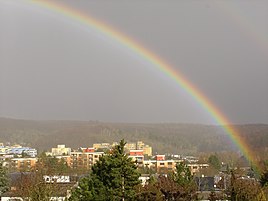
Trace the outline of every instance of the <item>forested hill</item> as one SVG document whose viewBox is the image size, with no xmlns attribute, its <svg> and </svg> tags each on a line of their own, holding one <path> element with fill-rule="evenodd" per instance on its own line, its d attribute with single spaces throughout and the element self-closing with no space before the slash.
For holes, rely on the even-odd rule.
<svg viewBox="0 0 268 201">
<path fill-rule="evenodd" d="M 151 124 L 117 123 L 108 123 L 93 121 L 40 121 L 20 120 L 0 118 L 0 142 L 21 143 L 43 150 L 47 150 L 59 144 L 65 144 L 73 148 L 82 147 L 90 147 L 93 143 L 118 141 L 123 138 L 129 142 L 134 142 L 141 140 L 152 146 L 154 152 L 163 153 L 175 153 L 194 154 L 198 152 L 211 152 L 235 150 L 235 147 L 228 136 L 220 126 L 213 126 L 193 124 L 179 124 L 175 123 Z M 263 148 L 268 147 L 268 125 L 262 124 L 251 124 L 249 125 L 237 125 L 235 126 L 250 145 L 254 148 Z"/>
</svg>

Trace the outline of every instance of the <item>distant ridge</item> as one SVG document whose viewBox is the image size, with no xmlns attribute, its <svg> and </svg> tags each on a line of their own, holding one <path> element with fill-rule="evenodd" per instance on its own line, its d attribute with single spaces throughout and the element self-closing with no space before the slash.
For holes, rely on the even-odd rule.
<svg viewBox="0 0 268 201">
<path fill-rule="evenodd" d="M 0 118 L 0 142 L 21 143 L 38 148 L 40 150 L 47 150 L 58 144 L 65 144 L 73 148 L 92 146 L 93 143 L 118 141 L 123 138 L 127 141 L 134 142 L 141 140 L 152 146 L 154 152 L 163 153 L 171 153 L 194 154 L 201 152 L 212 152 L 236 150 L 233 144 L 220 126 L 203 125 L 195 124 L 165 123 L 152 124 L 140 123 L 108 123 L 96 121 L 81 121 L 59 120 L 48 120 L 40 121 L 4 118 Z M 243 125 L 234 125 L 253 149 L 264 149 L 268 147 L 268 124 L 247 124 Z"/>
</svg>

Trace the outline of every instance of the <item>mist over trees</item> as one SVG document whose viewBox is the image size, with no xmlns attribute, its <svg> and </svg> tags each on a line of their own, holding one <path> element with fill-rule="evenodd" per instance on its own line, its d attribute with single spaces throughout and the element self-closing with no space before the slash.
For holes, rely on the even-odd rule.
<svg viewBox="0 0 268 201">
<path fill-rule="evenodd" d="M 93 121 L 36 121 L 16 120 L 0 118 L 0 140 L 3 142 L 20 143 L 24 143 L 33 147 L 37 147 L 41 150 L 47 150 L 58 144 L 63 144 L 75 148 L 83 146 L 86 147 L 90 146 L 94 143 L 103 142 L 109 142 L 120 141 L 120 139 L 125 139 L 129 142 L 134 141 L 141 140 L 152 146 L 154 152 L 163 153 L 195 154 L 202 152 L 237 151 L 237 149 L 222 128 L 218 126 L 214 126 L 190 124 L 174 124 L 176 123 L 154 124 L 112 123 L 108 123 Z M 268 125 L 236 125 L 242 136 L 254 150 L 258 151 L 266 149 L 268 142 Z M 53 138 L 53 142 L 49 139 Z"/>
</svg>

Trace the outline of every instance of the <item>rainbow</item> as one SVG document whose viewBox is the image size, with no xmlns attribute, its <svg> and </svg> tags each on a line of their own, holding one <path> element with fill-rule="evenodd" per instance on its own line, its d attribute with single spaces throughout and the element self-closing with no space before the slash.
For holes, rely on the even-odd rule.
<svg viewBox="0 0 268 201">
<path fill-rule="evenodd" d="M 242 138 L 238 131 L 231 125 L 231 123 L 225 116 L 198 88 L 194 86 L 191 82 L 184 78 L 182 74 L 176 70 L 176 71 L 166 62 L 151 51 L 147 49 L 137 42 L 131 39 L 124 34 L 110 26 L 99 21 L 88 15 L 86 15 L 79 11 L 65 5 L 61 4 L 57 1 L 49 1 L 37 0 L 39 1 L 30 0 L 31 3 L 42 7 L 60 14 L 70 19 L 86 26 L 97 31 L 103 35 L 115 41 L 126 48 L 150 63 L 156 68 L 168 77 L 176 82 L 178 86 L 188 93 L 195 101 L 198 104 L 210 115 L 217 124 L 221 125 L 233 142 L 239 149 L 248 161 L 255 165 L 254 163 L 254 155 L 247 144 Z"/>
</svg>

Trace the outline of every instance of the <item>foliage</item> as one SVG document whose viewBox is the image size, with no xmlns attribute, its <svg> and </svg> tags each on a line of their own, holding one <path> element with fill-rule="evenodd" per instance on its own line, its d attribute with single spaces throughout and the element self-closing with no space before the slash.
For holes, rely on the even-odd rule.
<svg viewBox="0 0 268 201">
<path fill-rule="evenodd" d="M 174 123 L 162 124 L 131 124 L 109 123 L 105 123 L 93 121 L 82 122 L 72 121 L 48 121 L 31 121 L 7 119 L 0 118 L 0 126 L 2 125 L 0 133 L 2 137 L 2 141 L 15 142 L 28 142 L 32 147 L 37 147 L 41 150 L 45 150 L 51 147 L 51 139 L 53 138 L 55 144 L 63 143 L 67 144 L 71 142 L 73 147 L 87 146 L 96 142 L 111 142 L 118 141 L 123 138 L 133 141 L 139 139 L 153 146 L 155 152 L 162 153 L 169 153 L 194 154 L 202 152 L 211 153 L 225 151 L 236 151 L 220 126 L 209 126 L 190 124 L 178 124 Z M 243 135 L 243 139 L 254 148 L 263 148 L 267 147 L 268 141 L 268 125 L 253 124 L 251 125 L 235 125 L 237 131 Z M 57 135 L 57 139 L 52 137 Z M 75 131 L 76 135 L 72 135 Z"/>
<path fill-rule="evenodd" d="M 1 162 L 0 165 L 0 195 L 8 190 L 9 187 L 8 186 L 9 181 L 8 178 L 7 174 L 7 170 L 2 164 Z"/>
<path fill-rule="evenodd" d="M 69 170 L 70 169 L 67 164 L 63 159 L 58 159 L 54 157 L 49 157 L 44 153 L 43 153 L 38 157 L 38 161 L 35 168 L 36 171 L 42 172 L 42 174 L 51 175 L 57 175 L 67 173 Z"/>
<path fill-rule="evenodd" d="M 229 195 L 231 201 L 264 201 L 265 199 L 262 189 L 259 183 L 253 179 L 251 179 L 240 177 L 236 177 L 236 176 L 232 170 L 231 175 L 231 184 L 228 189 L 227 192 Z"/>
<path fill-rule="evenodd" d="M 143 187 L 140 186 L 137 190 L 138 198 L 137 200 L 167 200 L 165 201 L 174 200 L 178 200 L 191 201 L 197 199 L 197 187 L 194 181 L 189 169 L 185 163 L 178 163 L 176 166 L 176 171 L 173 173 L 166 176 L 158 176 L 158 178 L 150 177 L 148 183 Z"/>
<path fill-rule="evenodd" d="M 55 182 L 47 182 L 44 180 L 44 176 L 58 176 L 64 174 L 67 170 L 67 165 L 64 160 L 60 160 L 56 158 L 52 157 L 47 157 L 43 152 L 39 157 L 36 165 L 31 172 L 21 172 L 20 178 L 18 178 L 16 189 L 18 195 L 23 198 L 27 200 L 36 201 L 47 201 L 51 200 L 51 197 L 59 193 L 59 185 Z"/>
<path fill-rule="evenodd" d="M 43 175 L 37 172 L 36 173 L 32 172 L 31 173 L 27 172 L 29 173 L 21 173 L 19 180 L 17 182 L 16 190 L 18 195 L 24 199 L 25 200 L 38 201 L 42 200 L 43 201 L 49 201 L 53 193 L 57 192 L 57 187 L 56 183 L 46 183 L 44 180 Z"/>
<path fill-rule="evenodd" d="M 222 192 L 218 192 L 216 193 L 215 191 L 211 191 L 211 193 L 209 195 L 208 200 L 211 201 L 226 200 L 225 196 Z"/>
<path fill-rule="evenodd" d="M 145 186 L 139 185 L 136 189 L 137 194 L 136 199 L 136 201 L 164 201 L 164 197 L 162 193 L 159 188 L 159 186 L 157 182 L 148 182 Z"/>
<path fill-rule="evenodd" d="M 260 183 L 262 187 L 267 187 L 268 185 L 268 172 L 266 169 L 266 171 L 262 173 L 260 180 Z"/>
<path fill-rule="evenodd" d="M 181 162 L 176 164 L 176 170 L 172 175 L 174 181 L 181 186 L 185 187 L 190 185 L 194 185 L 193 174 L 192 176 L 189 167 L 183 162 Z"/>
<path fill-rule="evenodd" d="M 221 168 L 221 164 L 217 156 L 215 155 L 210 155 L 210 157 L 208 159 L 208 163 L 217 170 L 219 170 Z"/>
<path fill-rule="evenodd" d="M 140 183 L 139 178 L 140 174 L 138 173 L 137 168 L 134 162 L 125 154 L 124 147 L 126 143 L 122 139 L 121 142 L 110 151 L 112 152 L 101 157 L 93 166 L 91 174 L 80 181 L 78 188 L 76 188 L 71 197 L 70 200 L 81 200 L 79 201 L 88 200 L 135 200 L 136 193 L 133 188 Z"/>
<path fill-rule="evenodd" d="M 165 200 L 177 200 L 190 201 L 197 200 L 197 196 L 196 189 L 197 191 L 196 185 L 192 182 L 180 184 L 172 179 L 172 177 L 168 177 L 163 176 L 159 177 L 159 186 L 160 190 L 164 196 Z"/>
</svg>

